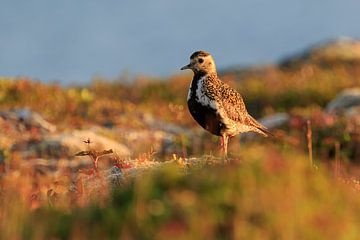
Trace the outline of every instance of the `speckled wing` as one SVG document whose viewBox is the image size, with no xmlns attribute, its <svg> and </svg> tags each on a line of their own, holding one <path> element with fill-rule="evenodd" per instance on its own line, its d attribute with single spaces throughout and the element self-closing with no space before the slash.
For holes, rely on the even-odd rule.
<svg viewBox="0 0 360 240">
<path fill-rule="evenodd" d="M 241 124 L 253 127 L 253 131 L 255 131 L 265 136 L 273 136 L 273 134 L 267 130 L 267 128 L 257 122 L 254 118 L 249 115 L 246 109 L 245 103 L 244 103 L 243 99 L 239 93 L 228 85 L 226 84 L 222 84 L 221 89 L 222 101 L 222 105 L 226 113 L 228 118 Z"/>
<path fill-rule="evenodd" d="M 221 95 L 220 97 L 222 105 L 223 108 L 228 118 L 232 120 L 246 125 L 250 125 L 250 123 L 251 119 L 248 118 L 248 114 L 242 97 L 236 90 L 232 88 L 228 85 L 224 83 L 223 83 L 220 88 L 220 89 L 221 90 L 217 92 Z"/>
</svg>

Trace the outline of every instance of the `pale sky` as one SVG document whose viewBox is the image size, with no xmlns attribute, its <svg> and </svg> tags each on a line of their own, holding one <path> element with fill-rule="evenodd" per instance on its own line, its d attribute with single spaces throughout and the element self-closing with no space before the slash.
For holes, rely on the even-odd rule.
<svg viewBox="0 0 360 240">
<path fill-rule="evenodd" d="M 202 1 L 184 0 L 180 1 L 158 0 L 147 1 L 115 0 L 100 1 L 90 0 L 66 0 L 60 1 L 38 0 L 27 1 L 23 0 L 0 0 L 0 76 L 16 76 L 23 75 L 44 81 L 56 81 L 64 83 L 87 83 L 96 75 L 115 78 L 125 71 L 132 75 L 143 74 L 162 77 L 179 73 L 179 68 L 185 64 L 193 51 L 202 49 L 210 52 L 214 55 L 218 68 L 261 63 L 273 63 L 284 57 L 302 50 L 310 45 L 343 36 L 360 38 L 360 0 L 278 0 Z"/>
</svg>

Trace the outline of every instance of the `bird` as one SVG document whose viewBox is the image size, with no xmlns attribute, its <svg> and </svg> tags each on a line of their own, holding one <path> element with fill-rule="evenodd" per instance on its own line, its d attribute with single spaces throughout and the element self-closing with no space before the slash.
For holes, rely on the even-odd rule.
<svg viewBox="0 0 360 240">
<path fill-rule="evenodd" d="M 181 70 L 191 69 L 194 75 L 188 90 L 187 101 L 188 108 L 190 113 L 196 122 L 203 128 L 212 134 L 220 137 L 221 147 L 224 157 L 227 157 L 228 140 L 232 137 L 245 132 L 255 132 L 265 137 L 274 135 L 269 130 L 254 119 L 248 112 L 241 94 L 220 79 L 218 76 L 214 59 L 210 53 L 202 50 L 193 53 L 190 57 L 190 63 L 182 67 Z"/>
</svg>

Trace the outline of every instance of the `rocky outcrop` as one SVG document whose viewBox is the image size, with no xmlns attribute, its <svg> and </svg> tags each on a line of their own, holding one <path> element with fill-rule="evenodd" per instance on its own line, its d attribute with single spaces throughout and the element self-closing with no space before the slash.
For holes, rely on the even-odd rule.
<svg viewBox="0 0 360 240">
<path fill-rule="evenodd" d="M 124 145 L 90 130 L 73 130 L 75 131 L 46 135 L 40 140 L 35 140 L 21 141 L 14 144 L 11 149 L 13 151 L 19 152 L 23 158 L 46 158 L 50 159 L 67 158 L 72 158 L 74 154 L 80 151 L 85 150 L 89 147 L 96 150 L 112 149 L 118 156 L 124 157 L 130 155 L 130 150 Z M 90 145 L 84 144 L 87 139 L 90 139 Z"/>
<path fill-rule="evenodd" d="M 270 130 L 282 127 L 289 124 L 290 118 L 290 117 L 288 113 L 281 112 L 283 113 L 276 113 L 272 115 L 266 116 L 260 119 L 258 121 Z"/>
<path fill-rule="evenodd" d="M 351 89 L 346 89 L 339 93 L 336 97 L 336 98 L 331 101 L 326 107 L 326 112 L 331 113 L 344 113 L 351 108 L 360 106 L 360 88 L 349 88 Z"/>
<path fill-rule="evenodd" d="M 90 130 L 74 130 L 74 131 L 62 133 L 54 135 L 51 135 L 47 137 L 43 144 L 47 144 L 50 146 L 56 144 L 68 149 L 69 153 L 73 154 L 79 151 L 86 149 L 86 146 L 84 142 L 88 139 L 90 140 L 90 145 L 92 149 L 102 150 L 107 149 L 112 149 L 117 155 L 122 156 L 130 156 L 130 150 L 124 145 Z"/>
<path fill-rule="evenodd" d="M 26 109 L 17 109 L 10 111 L 4 111 L 0 112 L 0 117 L 6 121 L 8 121 L 12 122 L 18 126 L 20 128 L 30 129 L 33 128 L 38 128 L 41 130 L 49 132 L 55 132 L 56 130 L 56 126 L 47 121 L 39 114 L 30 110 L 25 108 Z"/>
<path fill-rule="evenodd" d="M 360 61 L 360 41 L 355 40 L 350 38 L 340 38 L 327 42 L 318 44 L 299 54 L 295 54 L 282 60 L 279 65 L 281 67 L 286 67 L 297 66 L 301 64 L 308 63 L 332 62 L 351 61 Z"/>
</svg>

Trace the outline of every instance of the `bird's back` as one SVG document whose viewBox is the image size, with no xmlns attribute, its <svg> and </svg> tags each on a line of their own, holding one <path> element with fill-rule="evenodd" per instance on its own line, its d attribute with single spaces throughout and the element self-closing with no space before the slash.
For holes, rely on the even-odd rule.
<svg viewBox="0 0 360 240">
<path fill-rule="evenodd" d="M 241 95 L 234 89 L 219 79 L 217 74 L 210 74 L 204 76 L 201 78 L 195 76 L 189 90 L 189 95 L 188 104 L 190 112 L 198 123 L 207 130 L 216 135 L 221 135 L 225 133 L 230 136 L 233 136 L 243 132 L 253 131 L 267 136 L 267 129 L 264 127 L 248 114 L 245 104 Z"/>
</svg>

